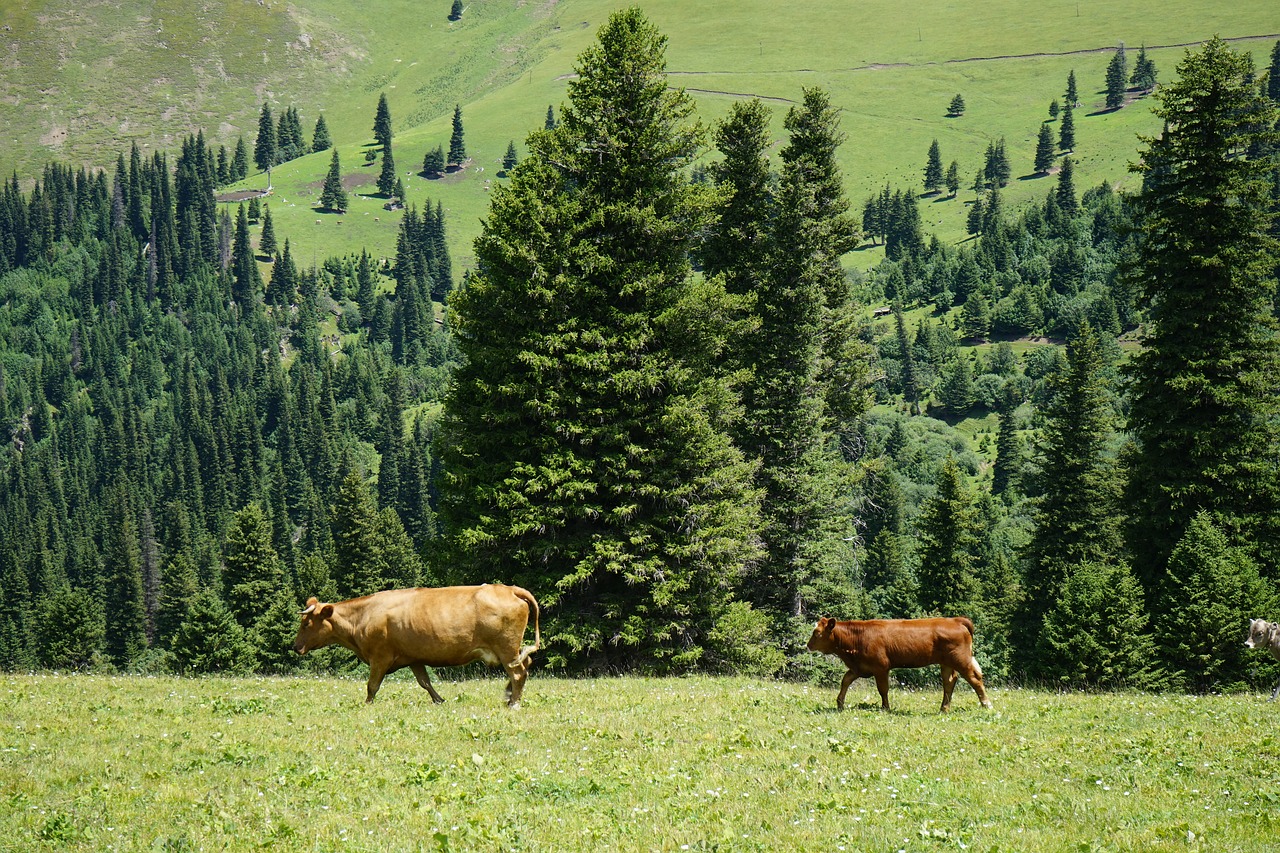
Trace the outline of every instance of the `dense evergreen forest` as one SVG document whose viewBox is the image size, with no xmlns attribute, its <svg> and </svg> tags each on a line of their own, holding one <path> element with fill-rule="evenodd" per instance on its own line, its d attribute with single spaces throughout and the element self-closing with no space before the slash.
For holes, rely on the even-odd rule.
<svg viewBox="0 0 1280 853">
<path fill-rule="evenodd" d="M 833 155 L 846 138 L 825 92 L 807 88 L 785 119 L 786 137 L 775 150 L 764 104 L 742 101 L 713 129 L 699 123 L 688 95 L 666 84 L 665 39 L 636 9 L 615 14 L 582 57 L 557 120 L 528 136 L 525 155 L 496 187 L 472 269 L 455 291 L 439 205 L 406 212 L 394 258 L 340 257 L 303 270 L 259 218 L 215 201 L 221 155 L 193 136 L 174 160 L 123 151 L 114 170 L 92 173 L 51 164 L 26 193 L 15 176 L 0 192 L 0 524 L 0 666 L 200 672 L 342 666 L 345 656 L 291 657 L 298 604 L 413 584 L 517 582 L 542 600 L 548 663 L 574 671 L 709 669 L 801 677 L 818 666 L 801 645 L 814 616 L 896 617 L 965 612 L 978 624 L 978 652 L 990 676 L 1073 684 L 1214 689 L 1273 677 L 1241 644 L 1246 620 L 1280 607 L 1276 209 L 1280 203 L 1280 44 L 1263 72 L 1217 39 L 1191 51 L 1151 100 L 1166 129 L 1143 143 L 1140 194 L 1076 187 L 1063 149 L 1044 203 L 1011 214 L 1002 207 L 999 149 L 993 145 L 966 243 L 946 246 L 922 232 L 915 188 L 886 188 L 854 214 Z M 866 274 L 846 272 L 840 258 L 866 240 L 885 244 L 887 260 Z M 987 412 L 999 426 L 972 445 L 953 425 Z M 931 154 L 926 191 L 940 190 L 941 163 Z M 1042 335 L 1063 346 L 1014 347 Z M 272 261 L 264 282 L 255 250 Z"/>
</svg>

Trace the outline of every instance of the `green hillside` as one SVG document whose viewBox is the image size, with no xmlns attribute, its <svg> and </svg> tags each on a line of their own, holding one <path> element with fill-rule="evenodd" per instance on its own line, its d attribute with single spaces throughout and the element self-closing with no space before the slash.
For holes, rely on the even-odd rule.
<svg viewBox="0 0 1280 853">
<path fill-rule="evenodd" d="M 49 158 L 106 167 L 135 140 L 145 150 L 174 150 L 183 136 L 202 128 L 211 144 L 233 147 L 239 135 L 252 145 L 260 104 L 299 108 L 307 135 L 322 111 L 355 191 L 372 195 L 379 164 L 363 162 L 379 92 L 387 95 L 396 131 L 394 153 L 411 204 L 441 201 L 448 211 L 457 272 L 465 269 L 506 144 L 541 126 L 548 105 L 562 102 L 573 61 L 618 2 L 571 0 L 552 4 L 471 2 L 460 21 L 448 21 L 449 2 L 380 1 L 375 8 L 336 0 L 304 0 L 294 3 L 211 0 L 196 7 L 171 0 L 134 4 L 56 0 L 16 0 L 0 6 L 0 42 L 5 70 L 0 79 L 0 173 L 30 178 Z M 775 126 L 804 86 L 824 86 L 844 112 L 842 157 L 849 196 L 856 204 L 885 183 L 918 189 L 929 143 L 938 138 L 944 162 L 958 161 L 963 185 L 971 183 L 988 142 L 1005 137 L 1015 179 L 1006 194 L 1011 204 L 1044 196 L 1049 180 L 1030 177 L 1036 133 L 1074 68 L 1084 106 L 1077 111 L 1076 186 L 1132 182 L 1125 168 L 1137 148 L 1137 135 L 1158 130 L 1148 108 L 1140 101 L 1114 113 L 1101 113 L 1103 72 L 1116 44 L 1145 45 L 1166 80 L 1186 45 L 1218 34 L 1263 60 L 1280 31 L 1280 16 L 1270 0 L 1031 4 L 1002 0 L 981 4 L 917 3 L 907 12 L 888 0 L 849 5 L 825 0 L 785 7 L 758 1 L 690 4 L 656 0 L 642 7 L 669 38 L 670 79 L 696 95 L 705 120 L 716 120 L 736 98 L 759 97 L 775 108 Z M 289 237 L 301 262 L 368 248 L 377 256 L 391 253 L 398 215 L 382 210 L 382 199 L 354 196 L 346 216 L 318 215 L 312 210 L 330 156 L 317 153 L 277 168 L 271 208 L 279 236 Z M 447 141 L 453 105 L 462 104 L 470 167 L 438 182 L 417 175 L 425 151 Z M 964 202 L 973 196 L 962 189 L 958 198 L 924 202 L 925 227 L 952 241 L 963 237 Z M 964 116 L 948 120 L 945 106 L 956 92 L 966 99 Z M 880 253 L 871 249 L 853 259 L 859 267 L 874 263 Z M 265 186 L 262 175 L 249 177 L 246 186 Z"/>
</svg>

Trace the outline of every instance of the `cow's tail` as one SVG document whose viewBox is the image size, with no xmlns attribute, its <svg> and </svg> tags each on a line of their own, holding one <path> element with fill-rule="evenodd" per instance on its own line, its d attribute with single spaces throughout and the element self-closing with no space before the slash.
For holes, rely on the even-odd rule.
<svg viewBox="0 0 1280 853">
<path fill-rule="evenodd" d="M 515 595 L 526 603 L 532 612 L 535 626 L 535 643 L 531 646 L 524 646 L 521 650 L 517 659 L 519 663 L 527 664 L 531 655 L 540 649 L 541 645 L 540 630 L 540 609 L 537 600 L 529 591 L 514 585 L 512 589 Z"/>
</svg>

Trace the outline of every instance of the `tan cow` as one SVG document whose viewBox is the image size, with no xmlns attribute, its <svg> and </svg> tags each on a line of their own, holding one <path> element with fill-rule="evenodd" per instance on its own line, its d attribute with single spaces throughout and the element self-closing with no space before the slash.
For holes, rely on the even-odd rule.
<svg viewBox="0 0 1280 853">
<path fill-rule="evenodd" d="M 473 586 L 390 590 L 336 603 L 319 603 L 315 597 L 309 598 L 293 649 L 299 654 L 337 643 L 351 650 L 370 667 L 366 703 L 373 701 L 386 674 L 408 667 L 437 704 L 444 701 L 430 681 L 427 667 L 459 666 L 478 660 L 503 667 L 509 678 L 505 696 L 509 707 L 518 708 L 532 653 L 540 648 L 539 606 L 533 595 L 523 588 L 496 584 Z M 522 647 L 530 610 L 535 622 L 535 644 Z"/>
<path fill-rule="evenodd" d="M 1249 648 L 1267 649 L 1278 660 L 1280 660 L 1280 623 L 1272 623 L 1262 619 L 1251 619 L 1248 636 L 1245 641 L 1245 646 Z M 1280 692 L 1280 681 L 1278 681 L 1269 701 L 1275 701 Z"/>
<path fill-rule="evenodd" d="M 972 685 L 983 707 L 991 708 L 984 686 L 982 671 L 972 654 L 973 624 L 967 617 L 946 617 L 921 619 L 842 621 L 823 616 L 816 625 L 807 646 L 809 650 L 834 655 L 842 659 L 848 668 L 837 697 L 837 709 L 843 709 L 847 691 L 851 683 L 858 677 L 874 677 L 882 700 L 882 710 L 888 711 L 888 677 L 891 668 L 915 668 L 940 664 L 944 691 L 941 711 L 948 712 L 957 676 L 962 676 Z"/>
</svg>

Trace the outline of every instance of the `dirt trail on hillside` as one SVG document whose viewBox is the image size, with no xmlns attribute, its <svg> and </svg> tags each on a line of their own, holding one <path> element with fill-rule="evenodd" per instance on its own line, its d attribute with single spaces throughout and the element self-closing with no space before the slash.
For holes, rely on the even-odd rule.
<svg viewBox="0 0 1280 853">
<path fill-rule="evenodd" d="M 932 62 L 913 63 L 909 62 L 875 63 L 852 67 L 824 69 L 804 68 L 768 71 L 690 71 L 668 70 L 668 77 L 725 76 L 748 75 L 752 76 L 824 73 L 831 74 L 968 63 L 991 62 L 1108 53 L 1117 50 L 1115 45 L 1058 52 L 1042 52 L 961 58 Z M 757 98 L 763 100 L 795 104 L 795 99 L 713 89 L 687 88 L 689 92 L 737 97 Z M 1280 33 L 1230 37 L 1222 40 L 1229 43 L 1238 42 L 1280 39 Z M 1207 40 L 1167 44 L 1144 45 L 1149 50 L 1192 47 L 1202 44 Z"/>
</svg>

